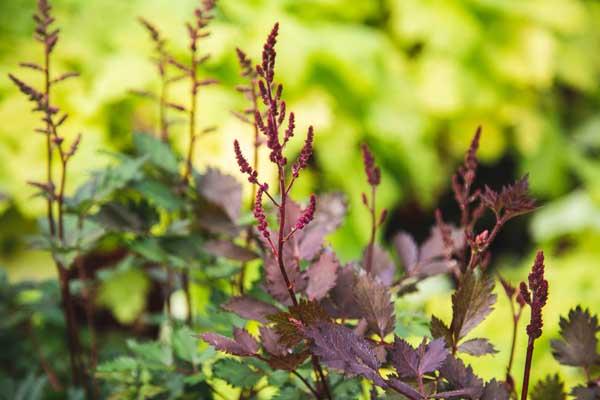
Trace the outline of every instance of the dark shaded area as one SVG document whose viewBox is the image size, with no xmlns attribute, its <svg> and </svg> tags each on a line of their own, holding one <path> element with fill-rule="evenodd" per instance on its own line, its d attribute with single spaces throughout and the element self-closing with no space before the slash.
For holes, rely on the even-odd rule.
<svg viewBox="0 0 600 400">
<path fill-rule="evenodd" d="M 385 238 L 388 242 L 398 231 L 403 230 L 412 234 L 418 242 L 422 242 L 428 237 L 431 228 L 435 223 L 434 212 L 421 206 L 416 200 L 412 199 L 405 204 L 401 204 L 391 211 L 385 230 Z M 532 239 L 527 228 L 529 224 L 529 214 L 513 219 L 507 223 L 492 245 L 492 250 L 496 256 L 506 255 L 511 256 L 522 256 L 528 253 L 532 245 Z M 477 178 L 474 187 L 481 188 L 486 184 L 496 190 L 505 185 L 510 184 L 518 178 L 516 161 L 513 156 L 507 155 L 493 164 L 479 166 Z M 440 195 L 437 207 L 441 210 L 446 222 L 457 224 L 460 219 L 460 211 L 456 204 L 455 197 L 449 185 L 444 192 Z M 494 228 L 494 217 L 489 211 L 482 219 L 478 227 L 479 230 Z"/>
</svg>

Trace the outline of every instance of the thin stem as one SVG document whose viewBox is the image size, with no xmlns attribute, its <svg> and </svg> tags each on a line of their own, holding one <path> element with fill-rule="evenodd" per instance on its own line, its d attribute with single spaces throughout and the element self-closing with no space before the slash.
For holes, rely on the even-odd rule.
<svg viewBox="0 0 600 400">
<path fill-rule="evenodd" d="M 183 280 L 183 286 L 186 302 L 188 306 L 187 322 L 190 326 L 194 318 L 193 317 L 192 304 L 190 288 L 190 284 L 189 273 L 188 271 L 184 271 L 182 276 Z"/>
<path fill-rule="evenodd" d="M 58 235 L 58 239 L 64 243 L 64 221 L 63 208 L 65 188 L 66 187 L 67 157 L 62 148 L 62 140 L 58 137 L 57 128 L 53 121 L 50 109 L 50 92 L 52 82 L 50 72 L 50 50 L 47 44 L 45 50 L 45 77 L 46 109 L 47 149 L 48 153 L 47 162 L 47 178 L 51 186 L 54 187 L 52 173 L 52 166 L 53 142 L 52 138 L 56 139 L 56 146 L 61 164 L 61 175 L 57 200 L 51 198 L 48 205 L 48 216 L 50 227 L 50 232 L 52 236 Z M 69 285 L 69 277 L 67 269 L 61 262 L 54 258 L 59 275 L 61 290 L 61 299 L 63 303 L 63 312 L 67 328 L 67 341 L 69 349 L 73 384 L 81 383 L 84 372 L 84 365 L 81 359 L 79 339 L 72 300 Z M 53 204 L 55 201 L 57 204 L 58 233 L 56 229 L 56 222 L 54 217 Z"/>
<path fill-rule="evenodd" d="M 168 140 L 168 124 L 166 111 L 167 93 L 167 87 L 168 83 L 163 69 L 164 67 L 164 61 L 161 61 L 162 65 L 160 67 L 161 85 L 159 107 L 159 115 L 160 133 L 160 137 L 162 141 L 166 143 Z"/>
<path fill-rule="evenodd" d="M 528 342 L 524 373 L 522 391 L 521 396 L 521 400 L 527 400 L 529 381 L 531 369 L 532 359 L 534 348 L 534 343 L 535 339 L 530 336 Z"/>
<path fill-rule="evenodd" d="M 83 296 L 87 325 L 90 336 L 90 343 L 89 364 L 91 383 L 91 398 L 97 398 L 98 396 L 99 390 L 94 372 L 97 365 L 98 353 L 97 338 L 94 320 L 93 289 L 89 288 L 87 282 L 89 281 L 85 267 L 83 263 L 83 259 L 80 255 L 76 260 L 76 265 L 81 282 L 84 283 Z M 79 228 L 81 231 L 83 219 L 81 217 L 78 222 Z"/>
<path fill-rule="evenodd" d="M 271 200 L 275 207 L 279 208 L 280 206 L 280 205 L 268 191 L 269 190 L 264 190 L 263 193 Z M 287 195 L 287 192 L 286 193 Z"/>
<path fill-rule="evenodd" d="M 332 400 L 332 397 L 327 379 L 324 374 L 318 358 L 318 357 L 312 354 L 311 359 L 315 373 L 321 383 L 321 388 L 325 393 L 326 399 Z"/>
<path fill-rule="evenodd" d="M 190 76 L 191 80 L 190 99 L 191 103 L 189 113 L 189 142 L 183 179 L 184 184 L 190 184 L 190 178 L 193 166 L 192 166 L 196 136 L 196 115 L 198 86 L 197 67 L 198 65 L 197 50 L 195 43 L 191 48 L 191 55 Z M 189 271 L 183 271 L 182 273 L 183 287 L 188 308 L 187 323 L 190 325 L 193 319 L 193 314 L 190 289 L 189 286 Z"/>
<path fill-rule="evenodd" d="M 298 305 L 293 285 L 289 279 L 285 267 L 283 257 L 283 248 L 284 242 L 286 209 L 287 195 L 285 191 L 285 174 L 282 166 L 278 166 L 281 200 L 279 209 L 280 217 L 280 222 L 278 240 L 278 249 L 277 256 L 279 268 L 284 280 L 293 305 Z"/>
<path fill-rule="evenodd" d="M 513 317 L 512 318 L 513 325 L 512 334 L 511 346 L 509 362 L 507 368 L 507 378 L 511 375 L 512 366 L 513 364 L 516 345 L 516 340 L 518 331 L 517 330 L 520 313 L 516 313 L 512 298 L 511 297 L 510 302 L 511 312 Z"/>
<path fill-rule="evenodd" d="M 58 236 L 61 242 L 64 242 L 64 196 L 66 183 L 67 171 L 67 160 L 61 153 L 61 174 L 59 190 L 57 202 L 58 212 Z"/>
<path fill-rule="evenodd" d="M 306 379 L 295 370 L 292 371 L 292 375 L 293 374 L 303 382 L 304 384 L 310 391 L 315 397 L 317 399 L 321 399 L 321 397 L 319 394 Z"/>
<path fill-rule="evenodd" d="M 422 375 L 418 375 L 417 378 L 419 390 L 420 393 L 425 393 L 423 381 L 423 379 Z"/>
<path fill-rule="evenodd" d="M 376 215 L 375 203 L 376 199 L 376 189 L 375 185 L 371 185 L 371 203 L 369 208 L 371 216 L 371 232 L 370 239 L 367 251 L 366 264 L 365 268 L 367 273 L 371 273 L 373 261 L 374 245 L 377 226 Z"/>
<path fill-rule="evenodd" d="M 51 88 L 50 69 L 50 48 L 45 44 L 44 59 L 44 79 L 45 93 L 46 109 L 45 113 L 46 125 L 46 148 L 47 152 L 46 157 L 46 166 L 47 182 L 50 187 L 53 187 L 52 161 L 53 157 L 51 135 L 51 120 L 52 116 L 49 109 Z M 55 232 L 55 225 L 53 207 L 53 200 L 51 196 L 47 200 L 47 217 L 51 236 L 54 236 Z"/>
<path fill-rule="evenodd" d="M 67 328 L 67 341 L 69 349 L 69 353 L 71 366 L 73 383 L 77 386 L 81 381 L 82 366 L 79 356 L 79 345 L 72 301 L 69 288 L 69 281 L 67 269 L 59 265 L 59 272 L 61 292 L 61 296 L 63 303 L 63 311 Z"/>
<path fill-rule="evenodd" d="M 183 176 L 184 182 L 188 181 L 191 175 L 195 141 L 196 137 L 196 128 L 195 126 L 196 122 L 197 98 L 198 88 L 197 65 L 198 62 L 197 57 L 197 51 L 195 45 L 192 50 L 190 73 L 191 82 L 190 99 L 191 101 L 189 113 L 189 128 L 188 137 L 189 143 L 186 161 L 185 171 Z"/>
</svg>

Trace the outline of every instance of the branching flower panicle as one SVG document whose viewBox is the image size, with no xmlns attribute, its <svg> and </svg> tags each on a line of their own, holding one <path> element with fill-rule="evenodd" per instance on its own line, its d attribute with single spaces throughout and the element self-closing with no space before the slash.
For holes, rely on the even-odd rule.
<svg viewBox="0 0 600 400">
<path fill-rule="evenodd" d="M 269 160 L 277 167 L 277 178 L 279 189 L 279 199 L 275 200 L 269 193 L 266 185 L 259 182 L 256 169 L 252 167 L 242 153 L 238 140 L 234 141 L 234 149 L 240 171 L 248 176 L 248 180 L 258 187 L 254 205 L 254 215 L 258 225 L 257 229 L 269 245 L 272 257 L 268 257 L 277 265 L 281 278 L 271 275 L 271 279 L 282 279 L 293 308 L 300 306 L 296 293 L 298 277 L 288 274 L 288 267 L 293 271 L 298 270 L 292 266 L 285 266 L 288 262 L 298 262 L 285 256 L 286 252 L 285 246 L 295 233 L 305 228 L 314 218 L 316 198 L 312 195 L 308 206 L 291 226 L 286 226 L 288 205 L 291 201 L 289 194 L 301 170 L 307 167 L 312 152 L 314 136 L 314 130 L 311 126 L 308 130 L 304 145 L 297 160 L 291 168 L 291 177 L 287 177 L 286 168 L 288 161 L 284 153 L 285 147 L 294 134 L 295 124 L 295 115 L 289 112 L 287 128 L 282 134 L 282 127 L 287 115 L 287 107 L 282 98 L 283 86 L 274 82 L 275 74 L 274 70 L 276 55 L 275 46 L 280 25 L 275 24 L 269 35 L 263 48 L 261 64 L 256 66 L 256 78 L 250 73 L 248 57 L 238 49 L 238 55 L 244 76 L 252 76 L 251 85 L 238 89 L 250 95 L 253 102 L 253 109 L 241 115 L 241 120 L 248 121 L 246 114 L 254 114 L 255 133 L 261 132 L 266 138 L 266 145 L 270 151 Z M 279 226 L 275 242 L 271 237 L 262 203 L 263 194 L 267 195 L 277 209 Z M 312 359 L 314 371 L 320 382 L 316 391 L 321 390 L 330 398 L 329 387 L 318 358 L 313 355 Z M 264 113 L 259 110 L 255 101 L 254 91 L 255 83 L 264 108 Z M 255 150 L 258 142 L 255 138 Z"/>
</svg>

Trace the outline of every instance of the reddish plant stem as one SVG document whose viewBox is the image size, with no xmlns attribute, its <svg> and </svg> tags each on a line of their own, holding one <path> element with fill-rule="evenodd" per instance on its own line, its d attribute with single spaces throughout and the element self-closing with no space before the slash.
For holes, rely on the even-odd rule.
<svg viewBox="0 0 600 400">
<path fill-rule="evenodd" d="M 162 141 L 166 143 L 168 140 L 168 124 L 166 112 L 167 92 L 167 87 L 168 85 L 166 76 L 163 68 L 165 68 L 163 60 L 161 62 L 162 64 L 160 68 L 161 86 L 160 92 L 159 107 L 159 115 L 160 133 L 160 137 Z"/>
<path fill-rule="evenodd" d="M 366 272 L 371 273 L 372 269 L 374 250 L 374 246 L 377 226 L 376 215 L 376 209 L 375 205 L 376 199 L 376 189 L 375 185 L 371 185 L 371 202 L 369 208 L 371 219 L 371 227 L 370 240 L 368 245 L 366 261 Z"/>
<path fill-rule="evenodd" d="M 196 136 L 196 117 L 197 107 L 198 79 L 197 72 L 198 62 L 196 45 L 192 49 L 190 72 L 191 85 L 190 94 L 190 99 L 191 101 L 189 113 L 189 126 L 188 139 L 189 143 L 186 160 L 185 170 L 183 177 L 184 182 L 188 182 L 191 174 L 193 165 L 192 165 L 194 153 L 194 147 Z"/>
<path fill-rule="evenodd" d="M 294 288 L 287 274 L 284 263 L 283 256 L 283 248 L 285 241 L 285 229 L 286 207 L 288 195 L 288 191 L 286 190 L 284 166 L 278 164 L 279 186 L 281 195 L 279 211 L 280 215 L 280 221 L 278 239 L 278 251 L 277 256 L 279 268 L 285 282 L 289 294 L 293 304 L 295 307 L 299 304 L 295 294 Z M 312 354 L 311 359 L 317 379 L 321 381 L 321 385 L 328 399 L 332 399 L 328 383 L 317 356 L 313 355 Z"/>
<path fill-rule="evenodd" d="M 51 135 L 52 126 L 51 121 L 52 116 L 49 109 L 51 85 L 50 76 L 50 50 L 47 44 L 45 45 L 44 56 L 44 80 L 46 109 L 45 113 L 46 123 L 46 148 L 47 152 L 46 157 L 46 166 L 47 182 L 50 187 L 53 187 L 52 162 L 53 157 Z M 49 197 L 47 200 L 47 217 L 51 236 L 54 236 L 55 232 L 55 225 L 53 207 L 53 200 Z"/>
<path fill-rule="evenodd" d="M 94 372 L 97 366 L 98 354 L 97 338 L 94 320 L 94 307 L 93 300 L 95 296 L 93 287 L 88 286 L 90 279 L 88 279 L 87 273 L 81 257 L 77 257 L 77 269 L 79 274 L 79 278 L 84 285 L 83 293 L 83 297 L 86 316 L 87 326 L 90 336 L 89 366 L 91 383 L 91 396 L 93 400 L 99 396 L 99 390 L 96 378 Z M 80 218 L 79 224 L 80 230 L 82 227 L 81 225 L 82 221 Z"/>
<path fill-rule="evenodd" d="M 59 146 L 59 152 L 61 164 L 61 173 L 59 190 L 57 202 L 58 214 L 58 236 L 61 242 L 64 242 L 64 196 L 66 184 L 67 172 L 67 160 Z"/>
<path fill-rule="evenodd" d="M 186 159 L 185 168 L 183 175 L 183 183 L 189 185 L 190 183 L 190 179 L 193 167 L 194 150 L 196 137 L 196 122 L 198 83 L 197 68 L 198 67 L 197 48 L 195 44 L 191 46 L 190 80 L 191 78 L 190 101 L 191 101 L 189 113 L 189 125 L 188 140 L 189 142 Z M 184 292 L 188 308 L 187 323 L 191 325 L 193 318 L 193 314 L 191 296 L 189 282 L 189 271 L 182 271 L 182 279 Z"/>
<path fill-rule="evenodd" d="M 321 389 L 325 392 L 326 399 L 332 400 L 333 399 L 330 391 L 329 386 L 327 379 L 324 374 L 323 370 L 320 364 L 318 357 L 312 354 L 311 360 L 316 374 L 318 378 L 318 382 L 320 381 L 321 385 Z"/>
<path fill-rule="evenodd" d="M 514 359 L 515 350 L 516 346 L 516 341 L 518 330 L 517 331 L 518 326 L 518 322 L 520 318 L 521 310 L 517 313 L 515 310 L 514 304 L 512 298 L 510 298 L 510 302 L 511 312 L 513 317 L 512 319 L 513 323 L 512 336 L 511 345 L 510 356 L 507 368 L 507 379 L 511 376 L 511 372 Z"/>
<path fill-rule="evenodd" d="M 193 318 L 192 302 L 190 288 L 190 284 L 189 273 L 188 271 L 184 271 L 182 276 L 183 282 L 183 287 L 186 301 L 188 308 L 188 312 L 186 320 L 186 322 L 190 325 L 192 324 Z"/>
<path fill-rule="evenodd" d="M 422 375 L 418 375 L 417 379 L 418 381 L 419 392 L 421 393 L 425 393 L 424 385 L 423 383 L 423 379 Z"/>
<path fill-rule="evenodd" d="M 69 280 L 67 270 L 61 266 L 59 272 L 60 283 L 63 312 L 65 317 L 65 321 L 67 325 L 67 343 L 68 343 L 73 383 L 78 386 L 82 381 L 81 372 L 82 374 L 82 365 L 79 354 L 80 354 L 76 323 L 74 313 L 73 305 L 69 287 Z"/>
<path fill-rule="evenodd" d="M 533 337 L 529 337 L 528 342 L 526 357 L 524 372 L 523 383 L 521 395 L 521 400 L 527 400 L 529 382 L 531 369 L 532 359 L 534 348 L 534 343 L 535 339 Z"/>
<path fill-rule="evenodd" d="M 63 265 L 61 261 L 54 259 L 58 271 L 61 289 L 61 297 L 63 304 L 63 312 L 67 328 L 67 339 L 70 355 L 72 373 L 72 377 L 74 384 L 82 383 L 85 372 L 85 366 L 81 358 L 81 351 L 77 326 L 74 310 L 73 301 L 70 292 L 70 278 L 68 272 L 68 266 Z M 51 115 L 48 110 L 49 117 L 47 121 L 48 127 L 48 139 L 50 142 L 50 154 L 52 151 L 52 138 L 56 139 L 56 146 L 58 153 L 61 167 L 59 188 L 57 196 L 51 203 L 56 202 L 57 212 L 57 222 L 52 216 L 53 226 L 58 225 L 58 231 L 54 227 L 52 236 L 56 235 L 60 242 L 64 245 L 64 198 L 66 185 L 67 173 L 68 155 L 64 151 L 62 147 L 62 141 L 57 132 L 57 128 L 53 121 Z M 47 110 L 51 105 L 47 102 Z M 49 80 L 48 88 L 52 87 Z M 51 163 L 48 167 L 52 168 Z"/>
<path fill-rule="evenodd" d="M 279 268 L 284 280 L 291 299 L 294 306 L 297 306 L 298 304 L 293 285 L 290 280 L 286 271 L 283 258 L 283 247 L 285 242 L 284 238 L 285 232 L 285 224 L 286 212 L 287 194 L 285 190 L 285 173 L 282 166 L 278 166 L 280 190 L 281 194 L 281 198 L 279 210 L 280 216 L 280 220 L 278 240 L 277 256 Z"/>
</svg>

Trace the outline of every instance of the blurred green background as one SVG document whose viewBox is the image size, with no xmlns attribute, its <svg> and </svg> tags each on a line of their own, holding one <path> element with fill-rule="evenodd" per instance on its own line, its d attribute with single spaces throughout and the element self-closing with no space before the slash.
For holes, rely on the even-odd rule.
<svg viewBox="0 0 600 400">
<path fill-rule="evenodd" d="M 205 89 L 200 96 L 200 125 L 218 127 L 217 132 L 199 140 L 196 167 L 212 165 L 239 176 L 231 149 L 231 141 L 238 137 L 248 151 L 252 133 L 229 113 L 245 106 L 242 97 L 233 89 L 240 81 L 234 49 L 238 45 L 256 60 L 265 37 L 275 21 L 281 22 L 277 72 L 284 85 L 289 108 L 296 112 L 300 135 L 310 123 L 316 126 L 316 148 L 312 168 L 305 174 L 295 195 L 302 198 L 312 191 L 344 191 L 350 203 L 350 217 L 331 240 L 343 259 L 357 257 L 368 238 L 368 218 L 359 201 L 365 182 L 358 147 L 365 140 L 371 145 L 384 172 L 379 204 L 390 209 L 386 237 L 403 228 L 422 238 L 429 228 L 433 211 L 439 205 L 449 217 L 454 214 L 449 193 L 450 177 L 461 158 L 477 125 L 484 126 L 480 153 L 485 182 L 495 188 L 529 171 L 532 190 L 543 207 L 500 237 L 493 266 L 515 282 L 525 278 L 536 248 L 546 250 L 550 292 L 545 334 L 536 350 L 534 380 L 559 368 L 549 352 L 549 340 L 557 335 L 559 316 L 578 303 L 600 312 L 600 292 L 597 287 L 600 253 L 600 5 L 599 1 L 573 0 L 220 0 L 212 36 L 202 44 L 213 56 L 206 66 L 206 75 L 218 78 L 222 84 Z M 130 89 L 157 89 L 157 79 L 149 57 L 153 46 L 135 17 L 142 16 L 154 22 L 170 40 L 169 47 L 176 55 L 185 55 L 186 36 L 182 21 L 188 20 L 195 3 L 189 0 L 54 0 L 53 4 L 63 34 L 57 50 L 56 69 L 78 71 L 83 77 L 64 84 L 57 94 L 57 102 L 72 115 L 66 129 L 69 134 L 83 133 L 83 141 L 72 168 L 71 188 L 109 160 L 101 151 L 128 148 L 133 131 L 155 129 L 155 105 L 131 95 Z M 44 204 L 24 182 L 37 179 L 43 172 L 43 142 L 28 111 L 30 107 L 5 76 L 22 60 L 37 60 L 40 51 L 32 40 L 34 1 L 6 0 L 0 2 L 0 263 L 7 268 L 12 280 L 53 276 L 54 270 L 47 254 L 27 250 L 26 235 L 33 232 Z M 479 329 L 489 335 L 501 354 L 475 361 L 484 377 L 503 376 L 509 345 L 508 302 L 500 294 L 496 312 Z M 399 312 L 418 310 L 426 299 L 426 312 L 450 317 L 449 283 L 437 280 L 424 283 L 422 294 L 405 299 Z M 183 127 L 174 129 L 175 144 L 181 149 L 186 144 Z M 577 381 L 576 370 L 561 367 L 561 375 L 570 383 Z M 174 87 L 173 98 L 185 100 L 185 86 Z M 520 343 L 516 366 L 522 365 L 525 343 Z M 409 332 L 420 333 L 418 327 L 408 327 Z"/>
</svg>

